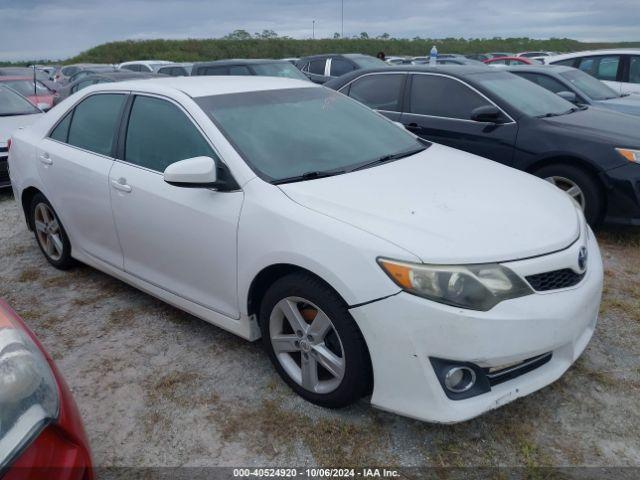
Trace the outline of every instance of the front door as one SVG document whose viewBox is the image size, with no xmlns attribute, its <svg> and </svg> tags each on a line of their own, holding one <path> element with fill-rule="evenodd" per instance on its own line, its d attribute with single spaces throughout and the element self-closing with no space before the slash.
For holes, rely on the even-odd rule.
<svg viewBox="0 0 640 480">
<path fill-rule="evenodd" d="M 200 130 L 181 107 L 167 100 L 155 97 L 138 95 L 133 101 L 127 127 L 122 159 L 115 162 L 110 175 L 113 212 L 124 255 L 124 267 L 126 272 L 185 299 L 234 318 L 239 318 L 237 295 L 237 227 L 243 199 L 243 191 L 219 192 L 205 188 L 187 188 L 168 185 L 163 179 L 163 171 L 169 165 L 177 161 L 198 156 L 208 156 L 220 161 Z"/>
<path fill-rule="evenodd" d="M 401 119 L 406 128 L 417 135 L 428 140 L 446 145 L 506 164 L 512 161 L 517 132 L 517 124 L 505 114 L 502 123 L 479 122 L 471 120 L 471 111 L 482 106 L 493 105 L 488 99 L 461 81 L 450 77 L 438 74 L 413 74 L 409 84 L 408 103 L 405 107 Z"/>
</svg>

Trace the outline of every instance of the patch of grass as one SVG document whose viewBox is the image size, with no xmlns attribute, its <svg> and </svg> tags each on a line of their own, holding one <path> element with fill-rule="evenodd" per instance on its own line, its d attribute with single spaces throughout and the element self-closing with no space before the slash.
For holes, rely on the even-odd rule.
<svg viewBox="0 0 640 480">
<path fill-rule="evenodd" d="M 52 277 L 45 278 L 40 280 L 41 285 L 46 288 L 58 288 L 67 286 L 71 283 L 71 278 L 65 274 L 59 275 Z"/>
<path fill-rule="evenodd" d="M 18 275 L 17 281 L 21 283 L 31 282 L 36 280 L 40 277 L 42 272 L 37 268 L 31 267 L 27 267 Z"/>
<path fill-rule="evenodd" d="M 109 315 L 108 322 L 109 326 L 119 329 L 133 326 L 135 322 L 135 311 L 130 308 L 128 309 L 116 309 L 111 311 Z"/>
<path fill-rule="evenodd" d="M 314 420 L 303 413 L 285 410 L 277 399 L 262 400 L 256 407 L 239 408 L 235 406 L 223 409 L 220 405 L 208 415 L 208 419 L 220 425 L 223 440 L 248 442 L 251 448 L 263 455 L 271 457 L 280 452 L 293 449 L 297 443 L 301 443 L 309 449 L 318 465 L 325 466 L 354 467 L 369 465 L 380 465 L 380 452 L 387 449 L 390 439 L 377 422 L 368 422 L 364 424 L 353 423 L 345 419 L 335 419 L 325 418 Z"/>
</svg>

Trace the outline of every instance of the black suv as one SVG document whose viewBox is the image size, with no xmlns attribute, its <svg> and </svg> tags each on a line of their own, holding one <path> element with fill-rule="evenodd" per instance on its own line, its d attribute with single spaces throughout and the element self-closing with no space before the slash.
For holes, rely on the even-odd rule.
<svg viewBox="0 0 640 480">
<path fill-rule="evenodd" d="M 536 84 L 505 71 L 483 67 L 444 66 L 412 67 L 402 66 L 358 71 L 328 82 L 326 86 L 344 93 L 400 123 L 420 137 L 479 155 L 542 177 L 566 191 L 581 205 L 590 224 L 596 225 L 603 220 L 609 223 L 640 225 L 640 118 L 602 109 L 576 106 Z"/>
<path fill-rule="evenodd" d="M 386 63 L 379 59 L 368 55 L 358 54 L 324 54 L 301 58 L 295 65 L 311 80 L 316 83 L 322 84 L 329 80 L 354 71 L 355 70 L 374 68 L 382 68 L 387 67 Z"/>
</svg>

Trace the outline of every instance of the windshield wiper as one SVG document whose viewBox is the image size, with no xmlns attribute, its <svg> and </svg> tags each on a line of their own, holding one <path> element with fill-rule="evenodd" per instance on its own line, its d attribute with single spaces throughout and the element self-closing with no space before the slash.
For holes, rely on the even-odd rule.
<svg viewBox="0 0 640 480">
<path fill-rule="evenodd" d="M 559 113 L 555 112 L 552 112 L 537 116 L 537 118 L 547 118 L 552 117 L 561 116 L 573 113 L 580 110 L 585 110 L 589 107 L 587 106 L 583 106 L 579 107 L 573 107 L 568 110 L 564 112 Z"/>
<path fill-rule="evenodd" d="M 357 171 L 390 161 L 408 157 L 426 150 L 427 146 L 421 146 L 421 147 L 392 154 L 385 155 L 376 159 L 372 161 L 367 162 L 350 169 L 349 172 Z"/>
<path fill-rule="evenodd" d="M 335 170 L 333 171 L 312 171 L 306 172 L 300 175 L 285 178 L 272 181 L 272 184 L 280 184 L 291 183 L 329 177 L 342 174 L 347 172 L 344 170 Z"/>
</svg>

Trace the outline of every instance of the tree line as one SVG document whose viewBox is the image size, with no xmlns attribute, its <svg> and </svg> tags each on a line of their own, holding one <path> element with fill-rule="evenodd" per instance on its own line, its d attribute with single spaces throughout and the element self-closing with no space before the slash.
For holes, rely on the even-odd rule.
<svg viewBox="0 0 640 480">
<path fill-rule="evenodd" d="M 131 40 L 111 42 L 97 46 L 68 59 L 58 61 L 65 64 L 82 62 L 101 63 L 119 63 L 124 61 L 146 59 L 159 59 L 180 62 L 204 61 L 231 58 L 273 58 L 296 57 L 322 53 L 360 53 L 375 55 L 381 51 L 388 55 L 401 55 L 414 56 L 427 55 L 434 44 L 441 53 L 454 53 L 469 54 L 496 51 L 517 52 L 531 50 L 566 52 L 599 48 L 640 47 L 640 42 L 588 43 L 565 38 L 554 38 L 542 40 L 527 38 L 454 38 L 434 39 L 417 37 L 411 38 L 393 38 L 387 33 L 373 37 L 366 32 L 344 39 L 337 32 L 332 38 L 310 39 L 296 39 L 278 35 L 274 30 L 266 30 L 252 34 L 245 30 L 236 30 L 221 38 L 173 40 Z M 41 60 L 36 63 L 47 63 L 52 60 Z M 31 61 L 20 64 L 35 63 Z"/>
</svg>

